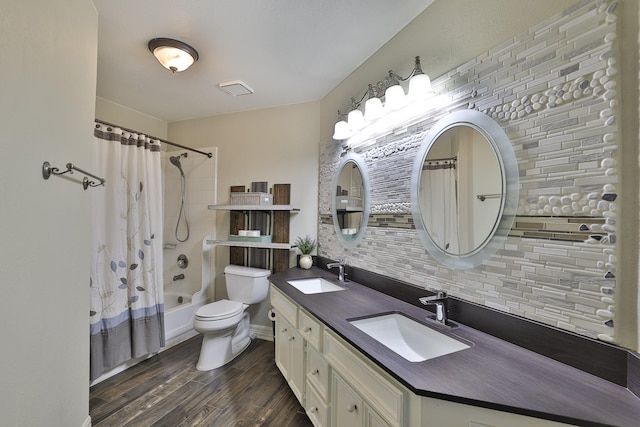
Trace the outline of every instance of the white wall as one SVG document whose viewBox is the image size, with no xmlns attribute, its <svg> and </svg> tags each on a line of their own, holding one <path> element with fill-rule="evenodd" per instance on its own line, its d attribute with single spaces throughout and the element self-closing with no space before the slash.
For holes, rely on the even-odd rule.
<svg viewBox="0 0 640 427">
<path fill-rule="evenodd" d="M 318 176 L 319 154 L 318 150 L 319 132 L 318 124 L 319 112 L 319 103 L 307 103 L 280 107 L 169 123 L 168 140 L 192 147 L 218 146 L 218 204 L 229 204 L 229 186 L 244 185 L 250 188 L 251 181 L 267 181 L 270 188 L 274 184 L 291 184 L 291 201 L 301 212 L 291 215 L 290 238 L 292 243 L 299 236 L 309 235 L 316 236 L 318 219 Z M 223 273 L 224 268 L 229 262 L 229 248 L 219 247 L 216 251 L 216 299 L 226 298 Z M 229 229 L 229 212 L 219 210 L 211 227 L 218 231 L 217 239 L 225 239 Z M 266 314 L 270 306 L 267 302 L 250 309 L 252 324 L 271 326 Z M 294 265 L 295 251 L 291 251 L 291 265 Z"/>
<path fill-rule="evenodd" d="M 96 107 L 95 118 L 132 130 L 140 132 L 157 138 L 166 139 L 168 123 L 162 120 L 138 111 L 102 98 L 96 96 Z"/>
<path fill-rule="evenodd" d="M 3 296 L 0 300 L 0 335 L 2 343 L 0 374 L 0 424 L 10 426 L 52 426 L 71 427 L 88 425 L 89 343 L 88 329 L 90 240 L 90 210 L 91 190 L 83 191 L 81 185 L 55 176 L 45 181 L 40 171 L 45 159 L 61 169 L 69 161 L 88 171 L 92 166 L 92 126 L 95 102 L 98 18 L 90 0 L 60 0 L 55 2 L 31 0 L 17 2 L 2 0 L 0 6 L 2 13 L 0 28 L 0 67 L 2 74 L 0 81 L 0 175 L 3 183 L 0 187 L 0 235 L 2 239 L 0 263 Z M 81 173 L 73 176 L 82 179 Z"/>
</svg>

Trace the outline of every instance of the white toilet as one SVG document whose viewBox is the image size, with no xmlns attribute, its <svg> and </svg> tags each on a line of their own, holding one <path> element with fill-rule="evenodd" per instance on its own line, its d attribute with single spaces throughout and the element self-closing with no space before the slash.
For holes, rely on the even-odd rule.
<svg viewBox="0 0 640 427">
<path fill-rule="evenodd" d="M 232 360 L 248 347 L 251 340 L 249 335 L 250 323 L 249 313 L 245 311 L 251 304 L 259 303 L 266 299 L 269 287 L 268 277 L 270 270 L 234 265 L 229 265 L 224 269 L 227 293 L 230 299 L 224 299 L 203 306 L 196 311 L 194 321 L 194 329 L 204 335 L 199 359 L 196 368 L 201 371 L 207 371 L 220 367 Z"/>
</svg>

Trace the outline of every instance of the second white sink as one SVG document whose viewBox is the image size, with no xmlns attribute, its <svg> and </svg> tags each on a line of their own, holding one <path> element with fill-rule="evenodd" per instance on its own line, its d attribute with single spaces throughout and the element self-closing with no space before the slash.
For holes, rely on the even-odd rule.
<svg viewBox="0 0 640 427">
<path fill-rule="evenodd" d="M 390 313 L 348 321 L 353 325 L 390 349 L 411 362 L 419 362 L 448 354 L 469 348 L 470 346 L 411 319 L 399 313 Z"/>
<path fill-rule="evenodd" d="M 321 278 L 308 278 L 304 279 L 297 279 L 289 280 L 288 283 L 300 291 L 306 294 L 312 294 L 329 292 L 340 291 L 345 289 L 325 279 Z"/>
</svg>

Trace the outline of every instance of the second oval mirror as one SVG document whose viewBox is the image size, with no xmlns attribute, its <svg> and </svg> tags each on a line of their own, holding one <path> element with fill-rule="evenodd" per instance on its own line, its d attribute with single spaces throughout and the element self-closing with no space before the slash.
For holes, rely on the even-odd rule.
<svg viewBox="0 0 640 427">
<path fill-rule="evenodd" d="M 353 248 L 362 240 L 367 226 L 369 213 L 369 189 L 368 176 L 362 160 L 358 155 L 351 153 L 345 156 L 340 163 L 334 180 L 333 209 L 333 219 L 336 232 L 341 243 L 348 248 Z"/>
<path fill-rule="evenodd" d="M 478 111 L 464 110 L 453 113 L 438 121 L 425 137 L 415 164 L 412 179 L 412 207 L 415 225 L 423 242 L 431 254 L 445 264 L 457 268 L 473 267 L 494 253 L 505 238 L 511 225 L 517 202 L 517 166 L 512 146 L 503 130 L 493 119 Z"/>
</svg>

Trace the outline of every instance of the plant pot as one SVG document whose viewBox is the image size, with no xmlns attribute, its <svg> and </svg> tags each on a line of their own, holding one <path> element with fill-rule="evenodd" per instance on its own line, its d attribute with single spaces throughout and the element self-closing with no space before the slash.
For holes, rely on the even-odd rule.
<svg viewBox="0 0 640 427">
<path fill-rule="evenodd" d="M 299 264 L 300 268 L 305 269 L 310 269 L 313 263 L 313 260 L 311 255 L 307 254 L 302 254 L 299 260 Z"/>
</svg>

